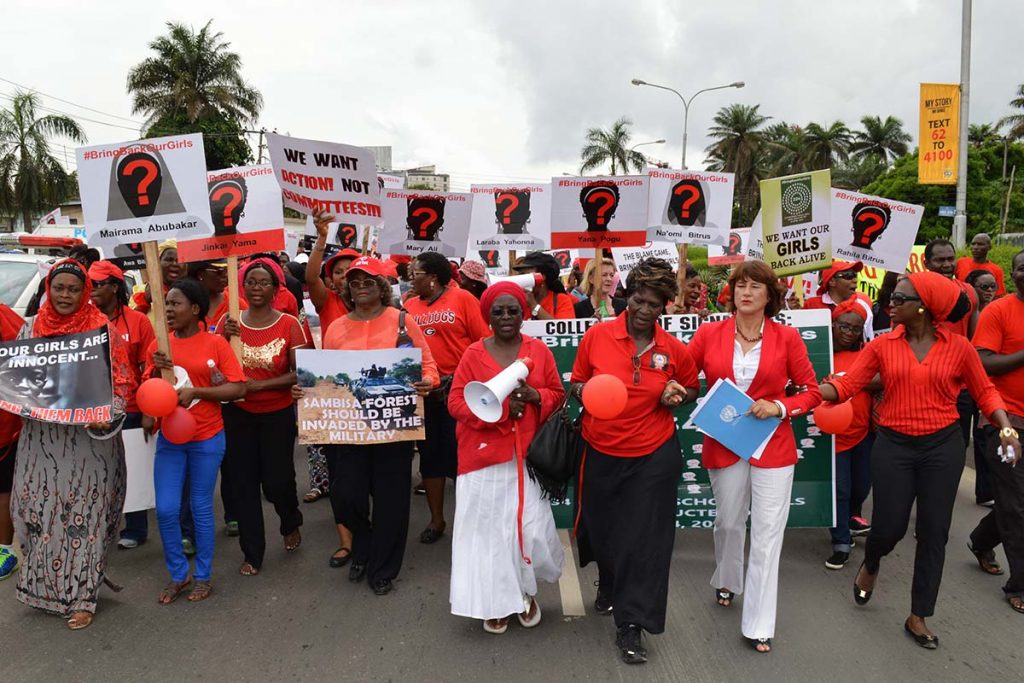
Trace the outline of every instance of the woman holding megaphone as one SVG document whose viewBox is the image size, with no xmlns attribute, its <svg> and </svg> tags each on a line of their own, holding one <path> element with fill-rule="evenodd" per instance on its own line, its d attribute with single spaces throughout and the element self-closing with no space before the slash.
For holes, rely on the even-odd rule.
<svg viewBox="0 0 1024 683">
<path fill-rule="evenodd" d="M 538 625 L 542 614 L 535 598 L 538 580 L 555 583 L 559 578 L 564 557 L 549 505 L 543 499 L 539 484 L 523 474 L 526 450 L 538 428 L 562 402 L 564 392 L 553 356 L 545 343 L 522 334 L 520 328 L 529 308 L 524 289 L 510 282 L 499 282 L 485 290 L 479 305 L 494 334 L 468 346 L 455 372 L 447 406 L 457 422 L 458 455 L 450 598 L 452 614 L 485 620 L 482 628 L 489 633 L 503 634 L 513 613 L 524 628 Z M 501 402 L 501 410 L 488 415 L 467 403 L 467 384 L 491 381 L 493 386 L 504 384 L 509 396 L 491 396 Z M 519 383 L 500 382 L 495 376 L 520 371 Z M 526 367 L 516 359 L 527 359 Z"/>
<path fill-rule="evenodd" d="M 664 632 L 671 555 L 674 542 L 677 486 L 683 466 L 672 409 L 696 398 L 699 385 L 696 368 L 684 344 L 659 326 L 658 319 L 679 291 L 675 274 L 665 260 L 650 258 L 639 261 L 626 278 L 627 309 L 618 318 L 592 326 L 581 340 L 571 378 L 573 395 L 585 403 L 581 432 L 585 443 L 577 485 L 576 535 L 582 567 L 595 559 L 600 571 L 595 610 L 600 614 L 614 614 L 617 631 L 616 644 L 625 663 L 643 663 L 647 658 L 641 634 Z M 612 375 L 627 387 L 625 405 L 617 415 L 595 415 L 583 386 L 598 375 Z"/>
</svg>

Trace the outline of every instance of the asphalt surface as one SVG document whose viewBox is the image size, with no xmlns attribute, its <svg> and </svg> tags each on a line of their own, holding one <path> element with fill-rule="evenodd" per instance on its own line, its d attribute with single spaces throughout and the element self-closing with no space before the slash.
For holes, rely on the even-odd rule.
<svg viewBox="0 0 1024 683">
<path fill-rule="evenodd" d="M 392 595 L 377 597 L 364 584 L 350 584 L 347 569 L 330 569 L 326 562 L 337 544 L 327 500 L 304 506 L 303 546 L 295 555 L 286 555 L 280 538 L 269 539 L 266 561 L 259 577 L 241 577 L 236 571 L 242 559 L 235 539 L 218 535 L 213 596 L 205 603 L 158 606 L 156 596 L 167 580 L 154 519 L 149 542 L 134 551 L 112 551 L 109 575 L 126 589 L 118 595 L 104 589 L 94 624 L 82 632 L 68 632 L 63 621 L 17 604 L 11 580 L 0 585 L 0 674 L 9 681 L 116 681 L 447 680 L 878 681 L 1024 681 L 1024 659 L 1020 651 L 1023 616 L 1012 611 L 1001 597 L 1002 578 L 983 575 L 965 546 L 967 535 L 987 510 L 973 504 L 973 470 L 967 469 L 961 483 L 936 615 L 928 623 L 941 640 L 938 651 L 920 650 L 902 631 L 909 610 L 913 541 L 911 533 L 884 563 L 874 597 L 866 608 L 853 605 L 852 582 L 864 548 L 859 544 L 845 570 L 829 571 L 822 564 L 830 549 L 827 530 L 788 530 L 782 555 L 779 620 L 772 654 L 757 654 L 742 640 L 739 628 L 741 598 L 730 610 L 715 605 L 709 579 L 713 570 L 713 539 L 710 530 L 681 530 L 676 538 L 666 633 L 646 638 L 651 660 L 644 666 L 628 666 L 618 661 L 612 619 L 593 615 L 595 567 L 580 570 L 578 578 L 588 615 L 565 619 L 558 585 L 542 587 L 539 598 L 545 618 L 539 627 L 528 632 L 513 621 L 504 636 L 487 635 L 477 621 L 452 616 L 448 610 L 450 536 L 431 546 L 420 545 L 417 536 L 428 520 L 425 498 L 415 496 L 405 565 Z M 296 455 L 301 494 L 305 483 L 304 450 Z M 268 529 L 277 529 L 272 508 L 264 506 Z M 449 524 L 453 489 L 449 487 Z"/>
</svg>

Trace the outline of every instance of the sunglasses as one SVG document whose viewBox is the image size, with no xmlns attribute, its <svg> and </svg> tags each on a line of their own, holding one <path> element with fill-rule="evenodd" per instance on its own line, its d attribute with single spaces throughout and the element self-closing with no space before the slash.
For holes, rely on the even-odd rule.
<svg viewBox="0 0 1024 683">
<path fill-rule="evenodd" d="M 353 279 L 348 281 L 348 285 L 349 289 L 372 289 L 377 287 L 378 283 L 373 279 Z"/>
<path fill-rule="evenodd" d="M 890 298 L 892 305 L 896 306 L 900 306 L 909 301 L 921 301 L 921 298 L 917 296 L 911 296 L 905 295 L 898 293 L 893 293 Z"/>
<path fill-rule="evenodd" d="M 833 279 L 853 280 L 857 279 L 858 275 L 856 271 L 851 270 L 847 270 L 834 274 Z"/>
<path fill-rule="evenodd" d="M 987 291 L 994 291 L 998 288 L 996 284 L 983 284 L 981 285 L 976 285 L 976 288 Z"/>
<path fill-rule="evenodd" d="M 641 361 L 639 355 L 635 355 L 631 357 L 631 361 L 633 366 L 633 385 L 639 385 L 641 381 L 641 375 L 640 371 L 641 365 Z"/>
</svg>

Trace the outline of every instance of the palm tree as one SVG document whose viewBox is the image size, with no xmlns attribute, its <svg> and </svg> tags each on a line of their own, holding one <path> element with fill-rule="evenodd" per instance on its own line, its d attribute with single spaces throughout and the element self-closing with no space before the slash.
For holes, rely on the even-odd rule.
<svg viewBox="0 0 1024 683">
<path fill-rule="evenodd" d="M 865 130 L 853 132 L 853 140 L 848 149 L 856 159 L 862 160 L 871 155 L 876 156 L 888 165 L 897 158 L 908 153 L 908 144 L 912 139 L 911 135 L 903 130 L 901 119 L 888 115 L 884 121 L 878 116 L 863 116 L 860 121 Z"/>
<path fill-rule="evenodd" d="M 768 177 L 800 173 L 808 170 L 808 156 L 807 141 L 805 131 L 800 126 L 781 121 L 768 127 L 764 131 L 764 152 L 760 155 L 763 166 L 763 176 Z"/>
<path fill-rule="evenodd" d="M 1000 120 L 997 128 L 1006 125 L 1010 126 L 1006 136 L 1012 140 L 1017 140 L 1024 139 L 1024 112 L 1020 113 L 1015 113 L 1007 116 Z M 1021 84 L 1016 91 L 1016 97 L 1010 101 L 1011 107 L 1024 110 L 1024 89 L 1024 84 Z"/>
<path fill-rule="evenodd" d="M 709 169 L 734 173 L 739 209 L 738 218 L 742 223 L 759 203 L 759 181 L 764 177 L 761 156 L 765 150 L 763 125 L 771 118 L 759 113 L 759 105 L 734 104 L 720 109 L 714 118 L 708 134 L 714 141 L 705 151 L 709 155 L 706 163 Z"/>
<path fill-rule="evenodd" d="M 36 110 L 40 103 L 37 94 L 15 91 L 10 109 L 0 109 L 0 212 L 21 214 L 26 232 L 34 227 L 33 214 L 40 215 L 65 199 L 71 185 L 68 175 L 49 148 L 49 138 L 62 137 L 76 143 L 83 143 L 87 140 L 84 131 L 74 119 L 63 115 L 49 115 L 38 117 Z"/>
<path fill-rule="evenodd" d="M 645 156 L 627 146 L 631 138 L 630 127 L 632 123 L 628 118 L 623 117 L 613 123 L 610 129 L 592 128 L 588 129 L 585 136 L 586 144 L 581 151 L 581 174 L 609 163 L 611 168 L 611 175 L 617 175 L 619 169 L 628 174 L 631 166 L 638 172 L 642 172 L 646 163 Z"/>
<path fill-rule="evenodd" d="M 809 169 L 827 169 L 832 167 L 835 162 L 845 162 L 849 155 L 852 133 L 843 122 L 838 120 L 825 127 L 816 123 L 809 123 L 805 130 L 806 150 Z"/>
<path fill-rule="evenodd" d="M 230 43 L 222 41 L 222 33 L 211 30 L 212 19 L 198 32 L 182 24 L 167 22 L 168 34 L 155 39 L 149 46 L 157 55 L 145 59 L 130 70 L 126 86 L 132 97 L 133 113 L 147 115 L 146 127 L 162 118 L 184 114 L 192 124 L 202 118 L 225 116 L 240 123 L 255 121 L 264 105 L 261 94 L 243 79 L 240 72 L 242 64 L 239 55 L 228 50 Z"/>
<path fill-rule="evenodd" d="M 986 123 L 984 124 L 969 124 L 968 141 L 971 146 L 978 148 L 982 147 L 987 144 L 1000 140 L 998 132 L 1000 125 L 998 124 L 994 125 Z"/>
</svg>

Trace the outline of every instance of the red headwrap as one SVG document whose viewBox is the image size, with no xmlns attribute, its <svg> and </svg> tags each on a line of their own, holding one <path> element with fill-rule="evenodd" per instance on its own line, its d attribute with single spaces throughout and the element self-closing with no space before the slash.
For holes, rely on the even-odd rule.
<svg viewBox="0 0 1024 683">
<path fill-rule="evenodd" d="M 62 336 L 96 329 L 108 323 L 107 316 L 92 304 L 91 297 L 92 284 L 85 269 L 79 262 L 72 259 L 64 259 L 53 265 L 46 277 L 46 300 L 40 307 L 32 328 L 32 336 L 41 337 Z M 79 308 L 69 315 L 62 315 L 54 308 L 50 289 L 53 279 L 61 273 L 72 274 L 81 280 L 83 287 Z"/>
<path fill-rule="evenodd" d="M 860 302 L 856 296 L 851 296 L 836 306 L 831 312 L 831 319 L 834 321 L 842 315 L 848 313 L 853 313 L 861 317 L 865 323 L 867 320 L 867 311 L 864 305 Z"/>
<path fill-rule="evenodd" d="M 859 274 L 863 269 L 863 263 L 859 261 L 853 262 L 834 261 L 832 266 L 823 270 L 818 288 L 816 292 L 817 296 L 822 296 L 828 289 L 831 280 L 837 273 L 852 269 Z"/>
<path fill-rule="evenodd" d="M 525 292 L 522 287 L 507 281 L 501 281 L 487 288 L 482 294 L 480 303 L 481 307 L 481 311 L 485 320 L 490 320 L 490 310 L 496 298 L 503 295 L 511 295 L 518 301 L 523 311 L 523 317 L 525 321 L 529 316 L 529 311 Z"/>
<path fill-rule="evenodd" d="M 261 257 L 252 260 L 239 270 L 239 286 L 244 298 L 244 282 L 246 274 L 254 265 L 259 264 L 268 268 L 273 272 L 278 281 L 278 286 L 271 304 L 272 309 L 286 313 L 298 318 L 298 305 L 294 297 L 285 285 L 285 276 L 279 262 L 269 258 Z"/>
<path fill-rule="evenodd" d="M 90 267 L 88 273 L 89 279 L 95 282 L 103 282 L 112 278 L 124 282 L 124 274 L 122 269 L 109 261 L 101 260 L 93 263 Z"/>
<path fill-rule="evenodd" d="M 946 320 L 956 305 L 962 292 L 959 286 L 949 279 L 937 273 L 929 271 L 908 274 L 908 278 L 920 297 L 923 305 L 930 313 L 934 322 L 942 322 Z"/>
</svg>

